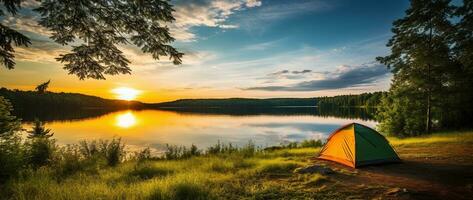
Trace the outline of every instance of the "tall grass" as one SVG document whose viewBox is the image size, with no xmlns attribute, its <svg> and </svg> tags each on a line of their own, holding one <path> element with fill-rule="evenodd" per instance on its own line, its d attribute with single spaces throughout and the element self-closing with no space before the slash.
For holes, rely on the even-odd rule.
<svg viewBox="0 0 473 200">
<path fill-rule="evenodd" d="M 71 145 L 58 148 L 54 162 L 45 165 L 37 169 L 25 169 L 17 175 L 0 185 L 1 198 L 12 199 L 161 199 L 271 199 L 285 198 L 290 199 L 297 195 L 298 187 L 321 187 L 326 184 L 328 178 L 317 174 L 307 175 L 298 180 L 297 175 L 293 175 L 293 170 L 298 167 L 307 165 L 310 159 L 318 152 L 320 148 L 287 148 L 271 150 L 258 148 L 251 141 L 246 145 L 239 147 L 232 145 L 219 143 L 205 150 L 199 150 L 195 147 L 187 148 L 172 146 L 172 157 L 152 158 L 149 148 L 136 153 L 134 158 L 125 160 L 122 156 L 118 160 L 116 156 L 124 153 L 109 153 L 115 151 L 124 151 L 118 147 L 124 144 L 119 140 L 106 141 L 94 141 L 83 142 L 78 145 Z M 418 142 L 450 141 L 473 142 L 472 132 L 465 135 L 447 134 L 433 135 L 425 138 L 403 139 L 398 139 L 399 144 L 414 144 L 413 141 Z M 111 165 L 109 159 L 119 161 L 117 165 Z M 293 189 L 292 181 L 298 181 L 299 185 Z M 107 155 L 113 155 L 107 159 Z"/>
</svg>

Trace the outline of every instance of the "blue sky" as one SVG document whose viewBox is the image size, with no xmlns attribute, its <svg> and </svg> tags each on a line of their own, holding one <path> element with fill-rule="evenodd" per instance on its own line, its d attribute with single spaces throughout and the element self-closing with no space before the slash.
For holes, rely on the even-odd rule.
<svg viewBox="0 0 473 200">
<path fill-rule="evenodd" d="M 390 31 L 393 21 L 403 16 L 408 4 L 407 0 L 356 1 L 352 0 L 272 0 L 268 1 L 250 0 L 192 1 L 184 0 L 174 0 L 176 23 L 169 25 L 176 40 L 174 45 L 185 54 L 183 66 L 175 67 L 166 60 L 156 61 L 131 46 L 120 47 L 132 62 L 132 75 L 109 77 L 104 81 L 90 80 L 80 81 L 74 76 L 68 75 L 54 59 L 59 53 L 68 51 L 68 47 L 61 47 L 47 39 L 49 31 L 35 24 L 36 16 L 27 10 L 35 6 L 34 1 L 28 1 L 20 16 L 2 18 L 2 22 L 19 30 L 33 38 L 33 48 L 17 50 L 18 65 L 15 70 L 0 69 L 0 85 L 12 88 L 27 89 L 44 80 L 52 79 L 52 91 L 73 91 L 114 98 L 109 92 L 113 87 L 123 86 L 136 88 L 144 92 L 140 100 L 149 102 L 170 100 L 182 98 L 233 97 L 305 97 L 357 93 L 370 91 L 387 90 L 391 76 L 388 70 L 375 61 L 376 56 L 386 55 L 390 50 L 384 46 L 392 35 Z M 31 79 L 19 78 L 31 75 Z"/>
</svg>

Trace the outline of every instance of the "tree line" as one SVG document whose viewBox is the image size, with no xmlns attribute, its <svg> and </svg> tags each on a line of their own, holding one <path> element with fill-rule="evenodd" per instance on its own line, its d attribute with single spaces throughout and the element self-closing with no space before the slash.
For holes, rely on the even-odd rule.
<svg viewBox="0 0 473 200">
<path fill-rule="evenodd" d="M 356 95 L 341 95 L 330 97 L 324 96 L 326 97 L 318 97 L 317 100 L 317 106 L 326 108 L 331 107 L 377 107 L 381 101 L 382 96 L 387 94 L 385 93 L 387 92 L 375 92 L 371 93 L 364 93 Z"/>
<path fill-rule="evenodd" d="M 45 91 L 32 91 L 12 90 L 5 88 L 0 88 L 0 96 L 2 96 L 11 102 L 16 113 L 25 112 L 33 113 L 36 111 L 46 110 L 49 112 L 53 112 L 56 110 L 76 110 L 86 108 L 115 109 L 130 108 L 137 108 L 143 105 L 142 103 L 135 101 L 114 100 L 101 98 L 99 97 L 75 93 L 57 93 Z"/>
<path fill-rule="evenodd" d="M 410 5 L 404 17 L 395 21 L 392 28 L 393 36 L 386 45 L 392 50 L 389 55 L 377 58 L 377 60 L 388 67 L 394 74 L 388 95 L 384 96 L 378 109 L 379 128 L 386 133 L 403 136 L 411 136 L 430 133 L 434 130 L 472 127 L 473 107 L 473 0 L 465 0 L 455 3 L 449 0 L 411 0 Z"/>
</svg>

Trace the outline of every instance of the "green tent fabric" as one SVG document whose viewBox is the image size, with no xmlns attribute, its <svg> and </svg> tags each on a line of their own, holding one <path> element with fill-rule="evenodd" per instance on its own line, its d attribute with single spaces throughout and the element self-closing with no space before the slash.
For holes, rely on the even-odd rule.
<svg viewBox="0 0 473 200">
<path fill-rule="evenodd" d="M 341 127 L 332 133 L 329 137 L 326 143 L 320 152 L 318 158 L 337 162 L 354 168 L 366 165 L 385 163 L 399 162 L 401 161 L 398 156 L 385 137 L 376 131 L 366 126 L 356 123 L 352 123 Z"/>
</svg>

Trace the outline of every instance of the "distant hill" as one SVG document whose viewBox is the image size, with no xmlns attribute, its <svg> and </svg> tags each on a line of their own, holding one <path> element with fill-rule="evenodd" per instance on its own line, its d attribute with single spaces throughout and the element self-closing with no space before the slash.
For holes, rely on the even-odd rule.
<svg viewBox="0 0 473 200">
<path fill-rule="evenodd" d="M 82 108 L 109 108 L 132 107 L 139 107 L 145 105 L 138 101 L 130 101 L 118 100 L 106 99 L 94 96 L 87 95 L 76 93 L 62 93 L 47 92 L 42 94 L 34 91 L 11 90 L 4 88 L 0 88 L 0 95 L 10 100 L 13 105 L 15 109 L 24 109 L 42 107 L 59 107 Z"/>
<path fill-rule="evenodd" d="M 148 106 L 159 108 L 183 108 L 187 107 L 196 108 L 206 108 L 215 107 L 219 108 L 238 107 L 272 107 L 295 106 L 316 106 L 317 104 L 316 98 L 274 98 L 264 99 L 242 98 L 227 98 L 225 99 L 185 99 L 162 103 L 148 104 Z"/>
</svg>

